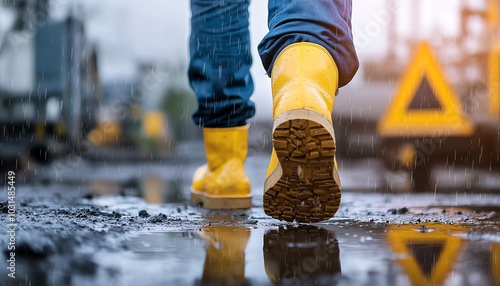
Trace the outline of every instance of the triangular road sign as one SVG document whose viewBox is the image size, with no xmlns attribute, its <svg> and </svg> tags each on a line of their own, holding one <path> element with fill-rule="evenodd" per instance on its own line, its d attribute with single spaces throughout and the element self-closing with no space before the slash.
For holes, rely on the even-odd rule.
<svg viewBox="0 0 500 286">
<path fill-rule="evenodd" d="M 411 242 L 407 243 L 406 247 L 410 250 L 411 255 L 417 263 L 422 273 L 425 277 L 432 277 L 436 268 L 437 262 L 441 256 L 446 241 L 435 241 L 429 244 L 417 242 L 415 243 Z"/>
<path fill-rule="evenodd" d="M 442 106 L 438 99 L 435 95 L 432 88 L 429 83 L 427 77 L 424 77 L 421 82 L 408 108 L 408 111 L 412 111 L 425 110 L 434 109 L 438 111 L 442 110 Z"/>
<path fill-rule="evenodd" d="M 407 273 L 410 280 L 413 285 L 439 285 L 443 284 L 451 271 L 461 252 L 462 238 L 452 235 L 462 231 L 460 227 L 448 225 L 434 224 L 430 224 L 425 228 L 423 232 L 415 225 L 390 226 L 387 234 L 388 240 L 394 252 L 400 257 L 397 261 Z"/>
<path fill-rule="evenodd" d="M 393 100 L 388 109 L 379 122 L 378 127 L 379 134 L 386 136 L 470 136 L 474 131 L 474 126 L 468 118 L 463 114 L 462 107 L 455 92 L 447 82 L 437 62 L 434 57 L 428 44 L 422 43 L 407 70 L 404 74 Z"/>
</svg>

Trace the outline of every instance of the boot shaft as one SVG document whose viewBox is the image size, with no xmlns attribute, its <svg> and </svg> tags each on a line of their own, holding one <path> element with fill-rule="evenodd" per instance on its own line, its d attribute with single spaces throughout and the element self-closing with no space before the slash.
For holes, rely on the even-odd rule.
<svg viewBox="0 0 500 286">
<path fill-rule="evenodd" d="M 278 56 L 274 64 L 271 77 L 272 81 L 273 107 L 273 113 L 274 121 L 280 115 L 286 111 L 300 108 L 316 111 L 331 121 L 331 114 L 333 110 L 334 98 L 338 85 L 338 69 L 333 59 L 326 49 L 317 44 L 303 42 L 293 44 L 285 48 Z"/>
<path fill-rule="evenodd" d="M 244 162 L 248 151 L 248 125 L 245 126 L 226 128 L 204 128 L 203 131 L 205 149 L 208 168 L 211 172 L 230 160 L 235 159 Z"/>
</svg>

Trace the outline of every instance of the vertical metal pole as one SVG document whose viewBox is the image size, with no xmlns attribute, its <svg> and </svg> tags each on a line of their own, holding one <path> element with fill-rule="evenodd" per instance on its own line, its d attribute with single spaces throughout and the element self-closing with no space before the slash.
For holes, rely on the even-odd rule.
<svg viewBox="0 0 500 286">
<path fill-rule="evenodd" d="M 499 24 L 500 5 L 499 0 L 487 0 L 487 21 L 491 32 L 492 31 L 493 32 L 498 36 L 498 31 L 500 23 Z"/>
<path fill-rule="evenodd" d="M 395 48 L 397 44 L 396 34 L 397 36 L 396 27 L 396 12 L 391 10 L 394 9 L 395 5 L 395 0 L 387 0 L 386 4 L 386 8 L 389 13 L 388 28 L 388 35 L 387 39 L 388 43 L 388 58 L 393 60 L 396 56 Z"/>
<path fill-rule="evenodd" d="M 500 119 L 500 36 L 500 22 L 499 18 L 500 12 L 500 0 L 487 0 L 487 20 L 489 27 L 489 33 L 493 38 L 490 44 L 490 53 L 488 61 L 488 82 L 490 95 L 489 100 L 490 113 L 492 116 Z"/>
<path fill-rule="evenodd" d="M 82 48 L 81 29 L 80 22 L 71 15 L 70 28 L 70 62 L 70 84 L 72 120 L 71 121 L 71 129 L 69 134 L 73 144 L 77 144 L 80 139 L 82 131 L 81 116 L 81 103 L 82 99 L 81 82 L 81 58 Z"/>
<path fill-rule="evenodd" d="M 422 39 L 421 38 L 421 4 L 420 0 L 413 0 L 411 3 L 411 18 L 410 16 L 411 21 L 410 25 L 413 27 L 412 36 L 414 37 L 414 41 L 412 42 L 417 42 Z"/>
</svg>

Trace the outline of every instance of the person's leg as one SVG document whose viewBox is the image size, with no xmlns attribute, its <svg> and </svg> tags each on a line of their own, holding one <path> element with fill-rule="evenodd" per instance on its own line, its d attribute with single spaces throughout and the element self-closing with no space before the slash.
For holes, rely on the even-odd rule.
<svg viewBox="0 0 500 286">
<path fill-rule="evenodd" d="M 188 73 L 190 85 L 198 99 L 198 109 L 193 115 L 194 123 L 202 127 L 233 127 L 246 125 L 246 120 L 252 117 L 255 112 L 254 104 L 250 99 L 254 89 L 252 78 L 250 72 L 252 61 L 249 30 L 249 16 L 248 12 L 249 0 L 191 0 L 191 10 L 190 61 Z"/>
<path fill-rule="evenodd" d="M 270 76 L 275 61 L 282 50 L 293 43 L 308 42 L 317 44 L 325 48 L 334 59 L 339 73 L 339 87 L 346 85 L 355 74 L 359 65 L 354 45 L 351 27 L 352 0 L 317 0 L 313 1 L 303 0 L 290 0 L 286 1 L 274 0 L 269 0 L 268 5 L 269 12 L 268 19 L 269 32 L 260 43 L 258 49 L 264 67 Z"/>
<path fill-rule="evenodd" d="M 198 99 L 198 109 L 193 116 L 194 123 L 203 128 L 204 141 L 207 158 L 207 164 L 199 168 L 194 174 L 192 188 L 192 202 L 211 209 L 251 208 L 250 182 L 245 172 L 244 167 L 248 144 L 248 127 L 245 121 L 254 115 L 255 109 L 250 97 L 253 91 L 253 83 L 250 71 L 252 60 L 250 46 L 248 11 L 249 0 L 191 0 L 192 15 L 191 20 L 189 79 L 190 85 Z"/>
<path fill-rule="evenodd" d="M 291 0 L 287 1 L 269 0 L 269 32 L 260 44 L 259 51 L 262 61 L 272 80 L 273 108 L 273 149 L 264 187 L 264 209 L 267 214 L 275 218 L 288 221 L 315 222 L 331 218 L 337 212 L 340 202 L 340 180 L 335 159 L 335 139 L 332 121 L 333 102 L 338 87 L 347 84 L 353 77 L 358 67 L 358 60 L 354 49 L 350 25 L 351 11 L 351 1 L 331 0 Z"/>
</svg>

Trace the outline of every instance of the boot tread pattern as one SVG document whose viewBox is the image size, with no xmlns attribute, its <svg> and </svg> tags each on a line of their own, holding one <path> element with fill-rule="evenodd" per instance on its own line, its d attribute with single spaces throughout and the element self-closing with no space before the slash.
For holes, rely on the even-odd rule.
<svg viewBox="0 0 500 286">
<path fill-rule="evenodd" d="M 303 223 L 324 221 L 334 216 L 340 204 L 340 187 L 334 175 L 335 140 L 325 127 L 314 121 L 306 119 L 294 119 L 285 121 L 277 126 L 273 133 L 273 143 L 282 171 L 281 178 L 264 193 L 264 209 L 266 214 L 278 219 L 290 222 L 295 221 Z"/>
</svg>

